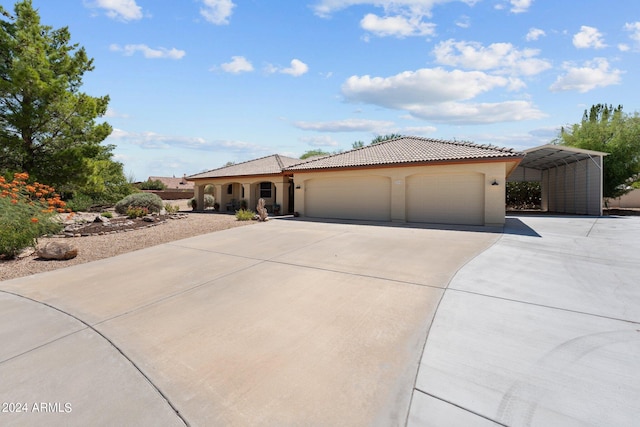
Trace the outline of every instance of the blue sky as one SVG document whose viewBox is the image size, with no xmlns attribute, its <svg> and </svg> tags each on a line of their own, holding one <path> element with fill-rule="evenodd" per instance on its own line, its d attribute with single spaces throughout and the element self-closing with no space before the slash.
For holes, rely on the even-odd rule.
<svg viewBox="0 0 640 427">
<path fill-rule="evenodd" d="M 115 130 L 106 142 L 115 145 L 115 158 L 125 164 L 125 171 L 142 181 L 149 176 L 182 176 L 275 153 L 297 157 L 309 149 L 347 150 L 355 140 L 370 142 L 375 136 L 391 133 L 460 140 L 524 149 L 552 141 L 560 126 L 580 122 L 584 109 L 595 103 L 622 104 L 627 114 L 640 110 L 640 3 L 636 0 L 598 1 L 508 0 L 32 0 L 44 23 L 57 28 L 68 25 L 74 42 L 84 46 L 95 62 L 95 70 L 85 76 L 83 90 L 93 96 L 109 95 L 112 101 L 106 118 Z M 13 1 L 0 0 L 5 9 L 13 10 Z"/>
</svg>

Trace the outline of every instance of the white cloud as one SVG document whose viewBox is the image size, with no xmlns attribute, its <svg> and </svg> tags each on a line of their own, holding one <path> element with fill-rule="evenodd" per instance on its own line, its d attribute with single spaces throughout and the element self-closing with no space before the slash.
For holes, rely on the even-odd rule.
<svg viewBox="0 0 640 427">
<path fill-rule="evenodd" d="M 631 49 L 629 45 L 620 43 L 622 44 L 618 44 L 618 49 L 622 52 L 626 52 L 630 50 Z"/>
<path fill-rule="evenodd" d="M 536 58 L 540 51 L 535 49 L 527 49 L 519 50 L 509 43 L 495 43 L 485 47 L 476 42 L 471 42 L 448 40 L 440 43 L 435 47 L 433 52 L 439 64 L 479 70 L 495 70 L 499 72 L 508 72 L 518 75 L 524 75 L 528 76 L 538 74 L 550 68 L 552 66 L 548 61 Z"/>
<path fill-rule="evenodd" d="M 229 18 L 235 5 L 231 0 L 202 0 L 204 7 L 200 9 L 200 13 L 207 21 L 217 25 L 229 24 Z"/>
<path fill-rule="evenodd" d="M 363 5 L 368 5 L 383 8 L 386 13 L 404 14 L 408 14 L 412 16 L 431 16 L 431 11 L 434 6 L 456 1 L 471 5 L 475 4 L 479 0 L 318 0 L 313 8 L 317 16 L 328 17 L 334 12 L 354 6 Z"/>
<path fill-rule="evenodd" d="M 186 51 L 175 49 L 177 48 L 167 49 L 162 47 L 155 49 L 153 49 L 144 44 L 131 44 L 122 46 L 113 43 L 110 47 L 110 50 L 116 52 L 122 52 L 126 56 L 132 56 L 137 52 L 141 52 L 145 58 L 152 59 L 173 59 L 175 60 L 180 59 L 186 55 Z"/>
<path fill-rule="evenodd" d="M 288 74 L 293 76 L 298 77 L 308 72 L 309 68 L 305 63 L 297 59 L 293 59 L 290 63 L 290 67 L 284 68 L 277 67 L 269 63 L 265 68 L 266 73 L 277 73 Z"/>
<path fill-rule="evenodd" d="M 471 19 L 470 17 L 466 15 L 462 15 L 455 23 L 455 25 L 461 28 L 469 28 L 471 25 Z"/>
<path fill-rule="evenodd" d="M 529 119 L 542 117 L 542 113 L 526 101 L 513 101 L 477 104 L 465 102 L 494 89 L 502 88 L 509 89 L 514 85 L 513 79 L 492 75 L 479 71 L 447 71 L 440 68 L 404 72 L 390 77 L 352 76 L 342 85 L 342 93 L 348 101 L 366 103 L 388 108 L 406 111 L 414 117 L 436 121 L 473 124 L 478 123 L 489 123 Z"/>
<path fill-rule="evenodd" d="M 573 37 L 573 43 L 575 47 L 580 49 L 589 48 L 593 48 L 598 49 L 606 47 L 606 45 L 602 39 L 603 35 L 599 32 L 597 28 L 592 27 L 588 26 L 581 26 L 580 32 L 576 33 Z"/>
<path fill-rule="evenodd" d="M 636 43 L 636 47 L 640 49 L 640 21 L 637 21 L 633 23 L 625 23 L 624 30 L 630 32 L 630 38 Z"/>
<path fill-rule="evenodd" d="M 394 125 L 394 123 L 390 121 L 381 121 L 361 119 L 345 119 L 345 120 L 322 122 L 308 122 L 302 121 L 294 122 L 293 125 L 299 129 L 322 132 L 351 132 L 374 131 L 388 128 Z"/>
<path fill-rule="evenodd" d="M 250 72 L 254 70 L 253 66 L 250 61 L 248 61 L 245 57 L 241 56 L 233 56 L 231 62 L 222 64 L 221 67 L 225 72 L 233 73 Z"/>
<path fill-rule="evenodd" d="M 415 107 L 410 110 L 412 116 L 432 121 L 454 124 L 483 124 L 518 121 L 537 119 L 544 117 L 546 115 L 533 106 L 531 102 L 527 101 L 507 101 L 495 103 L 471 103 L 449 102 L 436 105 L 428 105 Z"/>
<path fill-rule="evenodd" d="M 105 9 L 107 15 L 111 18 L 125 21 L 140 20 L 143 16 L 141 7 L 137 5 L 135 0 L 94 0 L 93 6 L 101 9 Z"/>
<path fill-rule="evenodd" d="M 116 140 L 146 149 L 186 149 L 212 151 L 230 151 L 251 154 L 268 152 L 272 149 L 268 147 L 263 147 L 255 144 L 241 141 L 217 140 L 208 140 L 204 138 L 183 136 L 167 135 L 156 133 L 151 131 L 141 132 L 130 132 L 120 129 L 114 129 L 112 133 L 107 140 Z"/>
<path fill-rule="evenodd" d="M 608 61 L 603 58 L 595 58 L 594 60 L 586 62 L 582 67 L 578 67 L 570 63 L 563 64 L 563 68 L 566 70 L 566 74 L 559 76 L 556 81 L 550 86 L 550 90 L 554 92 L 565 91 L 576 91 L 583 93 L 600 87 L 604 87 L 620 83 L 621 79 L 622 71 L 617 69 L 610 70 Z"/>
<path fill-rule="evenodd" d="M 433 35 L 435 32 L 435 24 L 422 22 L 420 18 L 409 18 L 401 16 L 380 17 L 374 14 L 367 14 L 360 22 L 362 28 L 380 37 L 391 36 L 402 38 L 409 36 L 420 36 Z"/>
<path fill-rule="evenodd" d="M 511 6 L 512 6 L 510 10 L 513 13 L 520 13 L 527 12 L 529 8 L 533 2 L 533 0 L 510 0 Z"/>
<path fill-rule="evenodd" d="M 526 40 L 529 41 L 533 41 L 537 40 L 541 37 L 546 35 L 545 31 L 541 29 L 535 28 L 531 28 L 527 34 L 526 36 Z"/>
<path fill-rule="evenodd" d="M 333 140 L 330 136 L 313 136 L 311 137 L 303 137 L 299 138 L 299 140 L 311 146 L 318 147 L 335 147 L 339 145 L 337 141 Z"/>
</svg>

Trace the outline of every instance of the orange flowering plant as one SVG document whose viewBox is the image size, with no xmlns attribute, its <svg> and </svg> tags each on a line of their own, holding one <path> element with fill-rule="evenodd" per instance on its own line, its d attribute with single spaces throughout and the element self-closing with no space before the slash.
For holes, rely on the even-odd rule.
<svg viewBox="0 0 640 427">
<path fill-rule="evenodd" d="M 13 258 L 28 246 L 35 247 L 39 236 L 60 232 L 62 225 L 57 214 L 64 213 L 71 213 L 52 187 L 35 182 L 29 183 L 29 173 L 14 173 L 12 180 L 8 180 L 0 175 L 0 257 Z"/>
</svg>

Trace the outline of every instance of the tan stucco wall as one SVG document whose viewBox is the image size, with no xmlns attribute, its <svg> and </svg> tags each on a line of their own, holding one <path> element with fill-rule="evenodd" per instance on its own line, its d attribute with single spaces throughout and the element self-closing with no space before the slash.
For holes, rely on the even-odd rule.
<svg viewBox="0 0 640 427">
<path fill-rule="evenodd" d="M 214 185 L 214 197 L 217 203 L 221 205 L 220 210 L 225 212 L 225 207 L 233 198 L 238 202 L 243 199 L 248 201 L 248 209 L 256 211 L 256 206 L 260 196 L 260 182 L 272 182 L 272 198 L 265 198 L 265 205 L 272 206 L 277 203 L 281 206 L 281 212 L 286 213 L 289 202 L 289 178 L 281 175 L 268 175 L 270 176 L 238 177 L 216 178 L 195 180 L 195 196 L 199 207 L 204 206 L 204 188 L 210 184 Z M 232 184 L 232 194 L 227 193 L 228 184 Z M 242 194 L 244 188 L 244 198 Z"/>
<path fill-rule="evenodd" d="M 410 176 L 421 175 L 466 174 L 472 173 L 484 175 L 484 225 L 503 225 L 505 220 L 505 190 L 506 162 L 488 162 L 486 163 L 448 164 L 424 166 L 383 168 L 375 169 L 360 169 L 337 171 L 307 172 L 298 172 L 294 173 L 295 191 L 294 195 L 295 203 L 295 209 L 301 216 L 305 216 L 305 188 L 308 181 L 316 179 L 329 178 L 337 178 L 347 180 L 352 177 L 365 177 L 372 176 L 389 178 L 391 182 L 391 221 L 406 222 L 407 218 L 406 205 L 407 181 Z M 369 205 L 359 199 L 359 209 L 363 210 L 372 209 L 373 203 Z M 498 181 L 498 185 L 491 185 L 494 180 Z M 454 194 L 450 197 L 460 197 Z"/>
<path fill-rule="evenodd" d="M 635 189 L 630 192 L 618 198 L 608 200 L 608 206 L 614 208 L 614 207 L 621 208 L 640 208 L 640 189 Z"/>
</svg>

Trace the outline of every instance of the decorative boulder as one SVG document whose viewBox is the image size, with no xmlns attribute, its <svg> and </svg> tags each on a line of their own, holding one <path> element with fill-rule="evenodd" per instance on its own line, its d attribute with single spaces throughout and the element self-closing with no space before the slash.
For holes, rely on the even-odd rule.
<svg viewBox="0 0 640 427">
<path fill-rule="evenodd" d="M 52 260 L 68 260 L 76 257 L 78 253 L 77 248 L 68 243 L 64 242 L 49 242 L 42 247 L 38 249 L 37 253 L 38 257 L 45 259 Z"/>
</svg>

